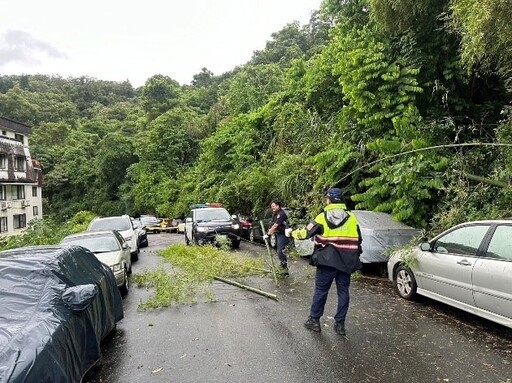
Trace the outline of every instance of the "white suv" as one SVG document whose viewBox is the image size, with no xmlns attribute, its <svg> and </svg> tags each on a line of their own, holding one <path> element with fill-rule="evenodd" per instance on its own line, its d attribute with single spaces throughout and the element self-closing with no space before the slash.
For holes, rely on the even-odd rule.
<svg viewBox="0 0 512 383">
<path fill-rule="evenodd" d="M 116 230 L 120 233 L 131 248 L 131 261 L 137 261 L 139 252 L 138 239 L 138 235 L 129 216 L 127 215 L 121 215 L 123 216 L 99 217 L 92 220 L 87 229 L 87 231 L 95 231 Z"/>
</svg>

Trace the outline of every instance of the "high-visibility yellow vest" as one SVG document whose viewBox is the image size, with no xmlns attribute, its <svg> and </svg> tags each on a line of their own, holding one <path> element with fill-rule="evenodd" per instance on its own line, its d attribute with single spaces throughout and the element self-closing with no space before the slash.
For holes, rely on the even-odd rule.
<svg viewBox="0 0 512 383">
<path fill-rule="evenodd" d="M 358 222 L 354 215 L 347 211 L 346 212 L 349 216 L 347 220 L 340 226 L 335 228 L 330 228 L 327 222 L 325 214 L 327 211 L 337 209 L 346 209 L 345 204 L 330 204 L 325 207 L 323 212 L 315 218 L 315 222 L 323 226 L 323 231 L 322 235 L 315 235 L 314 244 L 320 247 L 325 247 L 326 245 L 330 245 L 342 251 L 345 250 L 351 251 L 358 250 L 359 245 Z"/>
</svg>

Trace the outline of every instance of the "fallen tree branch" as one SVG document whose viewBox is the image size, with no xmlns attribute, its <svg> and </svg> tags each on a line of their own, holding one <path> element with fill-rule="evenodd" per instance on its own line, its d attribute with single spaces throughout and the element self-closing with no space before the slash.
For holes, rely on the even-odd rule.
<svg viewBox="0 0 512 383">
<path fill-rule="evenodd" d="M 276 295 L 274 294 L 268 293 L 264 291 L 245 285 L 239 283 L 234 281 L 219 277 L 215 276 L 214 275 L 214 279 L 243 289 L 254 292 L 258 294 L 274 300 L 276 301 L 278 300 Z"/>
</svg>

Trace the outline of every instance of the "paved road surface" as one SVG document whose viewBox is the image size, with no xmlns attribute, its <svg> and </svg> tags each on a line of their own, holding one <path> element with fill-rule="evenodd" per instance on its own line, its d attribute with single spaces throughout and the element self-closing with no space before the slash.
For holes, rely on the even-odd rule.
<svg viewBox="0 0 512 383">
<path fill-rule="evenodd" d="M 397 297 L 388 281 L 377 276 L 368 275 L 353 281 L 351 288 L 351 305 L 347 322 L 347 337 L 339 337 L 332 329 L 332 316 L 335 310 L 334 287 L 329 297 L 321 333 L 311 333 L 301 326 L 308 312 L 312 291 L 314 269 L 303 258 L 290 262 L 291 276 L 275 286 L 271 278 L 251 279 L 248 284 L 279 295 L 279 302 L 221 283 L 215 283 L 213 290 L 217 301 L 171 307 L 144 312 L 137 311 L 138 303 L 150 296 L 151 292 L 134 286 L 124 301 L 125 317 L 118 325 L 117 331 L 102 343 L 103 361 L 86 375 L 83 383 L 154 382 L 288 382 L 292 383 L 327 382 L 507 382 L 512 383 L 512 330 L 426 299 L 411 303 Z M 134 273 L 157 267 L 162 261 L 153 251 L 174 242 L 184 242 L 182 234 L 156 234 L 149 236 L 150 247 L 142 251 L 138 262 L 133 267 Z M 239 251 L 255 256 L 264 254 L 264 248 L 244 243 Z"/>
</svg>

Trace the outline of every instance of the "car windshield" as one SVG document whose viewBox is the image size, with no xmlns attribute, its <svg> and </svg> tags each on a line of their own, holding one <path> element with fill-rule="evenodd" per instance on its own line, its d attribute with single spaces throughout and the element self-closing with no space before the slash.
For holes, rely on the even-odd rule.
<svg viewBox="0 0 512 383">
<path fill-rule="evenodd" d="M 104 218 L 98 219 L 92 222 L 89 230 L 91 231 L 114 230 L 123 231 L 131 229 L 131 223 L 128 219 L 120 217 L 112 217 L 110 218 Z"/>
<path fill-rule="evenodd" d="M 230 216 L 228 212 L 224 209 L 210 209 L 200 210 L 200 209 L 196 211 L 196 219 L 199 223 L 200 222 L 219 220 L 230 220 Z"/>
<path fill-rule="evenodd" d="M 118 241 L 111 235 L 103 235 L 101 236 L 87 236 L 75 237 L 64 239 L 62 243 L 68 245 L 76 245 L 84 247 L 94 253 L 99 253 L 115 251 L 119 251 L 120 247 Z"/>
</svg>

